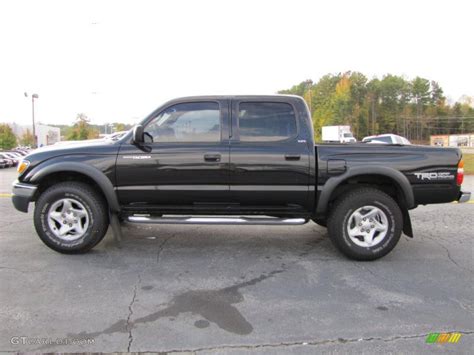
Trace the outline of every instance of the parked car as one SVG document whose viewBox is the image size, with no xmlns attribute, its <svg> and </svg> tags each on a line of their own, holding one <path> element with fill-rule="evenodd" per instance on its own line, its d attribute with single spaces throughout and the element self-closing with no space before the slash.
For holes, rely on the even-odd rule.
<svg viewBox="0 0 474 355">
<path fill-rule="evenodd" d="M 0 158 L 4 159 L 7 164 L 7 167 L 11 167 L 15 165 L 14 160 L 6 154 L 2 152 L 0 152 Z"/>
<path fill-rule="evenodd" d="M 7 165 L 6 161 L 2 158 L 0 158 L 0 168 L 4 169 L 3 168 L 7 167 Z"/>
<path fill-rule="evenodd" d="M 398 135 L 392 134 L 382 134 L 378 135 L 375 135 L 362 138 L 362 142 L 370 143 L 391 144 L 395 144 L 410 145 L 411 143 L 409 140 L 404 137 Z"/>
<path fill-rule="evenodd" d="M 142 224 L 175 224 L 300 225 L 312 220 L 328 229 L 330 239 L 338 249 L 348 257 L 359 260 L 374 260 L 387 254 L 397 245 L 402 232 L 413 238 L 409 211 L 419 205 L 468 201 L 471 193 L 460 191 L 464 174 L 461 150 L 457 148 L 439 148 L 427 146 L 411 146 L 381 145 L 375 149 L 364 143 L 344 144 L 315 144 L 312 120 L 306 104 L 302 97 L 279 95 L 275 96 L 213 96 L 181 98 L 165 103 L 117 141 L 103 140 L 82 144 L 52 146 L 29 153 L 18 168 L 19 176 L 13 187 L 12 202 L 18 211 L 27 212 L 30 201 L 35 201 L 34 224 L 38 235 L 47 246 L 61 253 L 77 253 L 89 251 L 102 240 L 110 224 L 118 241 L 121 235 L 119 220 Z"/>
<path fill-rule="evenodd" d="M 4 167 L 8 168 L 13 167 L 14 165 L 13 160 L 12 160 L 8 158 L 3 158 L 6 164 L 7 165 Z"/>
<path fill-rule="evenodd" d="M 29 152 L 26 150 L 21 150 L 17 149 L 16 151 L 15 149 L 15 152 L 23 156 L 26 156 Z"/>
<path fill-rule="evenodd" d="M 29 147 L 18 147 L 14 149 L 14 151 L 19 152 L 19 153 L 24 155 L 28 154 L 31 150 L 31 148 Z"/>
<path fill-rule="evenodd" d="M 21 158 L 9 152 L 1 152 L 0 154 L 4 157 L 9 159 L 12 160 L 13 164 L 13 166 L 17 166 L 18 163 Z"/>
<path fill-rule="evenodd" d="M 6 151 L 8 152 L 4 152 L 15 158 L 19 160 L 21 160 L 23 157 L 23 155 L 16 151 Z"/>
</svg>

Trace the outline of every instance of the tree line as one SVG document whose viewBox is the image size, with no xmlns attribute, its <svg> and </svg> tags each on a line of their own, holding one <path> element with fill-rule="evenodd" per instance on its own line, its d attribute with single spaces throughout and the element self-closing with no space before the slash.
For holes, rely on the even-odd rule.
<svg viewBox="0 0 474 355">
<path fill-rule="evenodd" d="M 344 73 L 328 74 L 319 79 L 316 83 L 310 80 L 304 81 L 288 89 L 279 91 L 280 94 L 292 94 L 302 96 L 306 101 L 311 112 L 316 139 L 321 139 L 321 126 L 332 125 L 350 125 L 354 134 L 359 140 L 366 136 L 384 133 L 395 133 L 406 137 L 415 142 L 424 143 L 429 140 L 430 135 L 437 134 L 457 134 L 474 132 L 474 98 L 465 96 L 460 101 L 453 104 L 449 104 L 439 83 L 435 81 L 420 77 L 409 80 L 403 77 L 390 74 L 384 75 L 381 79 L 377 78 L 369 80 L 363 73 L 350 71 Z"/>
<path fill-rule="evenodd" d="M 86 114 L 82 113 L 77 114 L 75 123 L 71 126 L 69 125 L 50 125 L 52 126 L 60 128 L 61 136 L 66 140 L 79 140 L 94 139 L 98 138 L 104 125 L 91 124 L 89 119 Z M 112 127 L 115 132 L 124 131 L 130 129 L 133 125 L 116 122 L 111 124 L 107 124 L 107 126 Z M 112 133 L 112 128 L 109 129 L 111 130 L 103 133 Z"/>
<path fill-rule="evenodd" d="M 91 124 L 89 119 L 84 113 L 79 113 L 76 118 L 74 125 L 49 125 L 51 126 L 60 128 L 60 132 L 62 139 L 69 140 L 83 140 L 99 138 L 100 129 L 101 125 L 95 125 Z M 33 147 L 35 142 L 32 132 L 29 128 L 25 130 L 21 136 L 16 136 L 9 125 L 0 123 L 0 149 L 7 150 L 14 148 L 18 145 Z M 131 125 L 117 122 L 107 126 L 113 126 L 115 132 L 127 130 L 131 128 Z"/>
<path fill-rule="evenodd" d="M 8 124 L 0 123 L 0 150 L 8 150 L 14 148 L 19 144 L 23 146 L 33 146 L 33 135 L 30 129 L 26 130 L 21 137 L 17 137 L 14 133 L 12 129 Z"/>
</svg>

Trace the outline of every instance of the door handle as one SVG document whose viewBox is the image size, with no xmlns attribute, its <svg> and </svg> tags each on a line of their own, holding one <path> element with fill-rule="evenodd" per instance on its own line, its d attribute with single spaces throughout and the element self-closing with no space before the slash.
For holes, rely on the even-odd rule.
<svg viewBox="0 0 474 355">
<path fill-rule="evenodd" d="M 300 160 L 301 158 L 301 156 L 300 155 L 286 154 L 285 155 L 285 160 L 294 161 Z"/>
<path fill-rule="evenodd" d="M 204 160 L 207 162 L 220 162 L 221 160 L 221 155 L 219 154 L 205 154 L 204 156 Z"/>
</svg>

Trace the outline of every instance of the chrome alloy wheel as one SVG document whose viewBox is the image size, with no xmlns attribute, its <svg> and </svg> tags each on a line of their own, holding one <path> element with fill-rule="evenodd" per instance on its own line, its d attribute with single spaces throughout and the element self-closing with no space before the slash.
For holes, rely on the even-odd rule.
<svg viewBox="0 0 474 355">
<path fill-rule="evenodd" d="M 65 241 L 73 241 L 82 237 L 85 233 L 89 224 L 89 216 L 86 209 L 82 203 L 72 198 L 64 198 L 59 200 L 58 200 L 52 204 L 48 211 L 47 216 L 48 223 L 51 230 L 55 236 Z"/>
<path fill-rule="evenodd" d="M 388 219 L 385 213 L 377 207 L 368 205 L 358 209 L 351 214 L 347 221 L 347 232 L 349 237 L 353 243 L 361 247 L 373 247 L 380 243 L 385 237 L 388 231 L 389 227 Z"/>
</svg>

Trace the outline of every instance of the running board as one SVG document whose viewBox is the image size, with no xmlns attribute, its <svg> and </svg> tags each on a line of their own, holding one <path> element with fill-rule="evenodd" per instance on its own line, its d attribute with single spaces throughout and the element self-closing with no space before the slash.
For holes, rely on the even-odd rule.
<svg viewBox="0 0 474 355">
<path fill-rule="evenodd" d="M 135 216 L 134 216 L 129 216 L 127 221 L 131 223 L 148 224 L 196 224 L 219 225 L 301 225 L 307 223 L 309 219 L 299 218 L 252 217 L 200 217 L 196 216 L 170 217 Z"/>
</svg>

